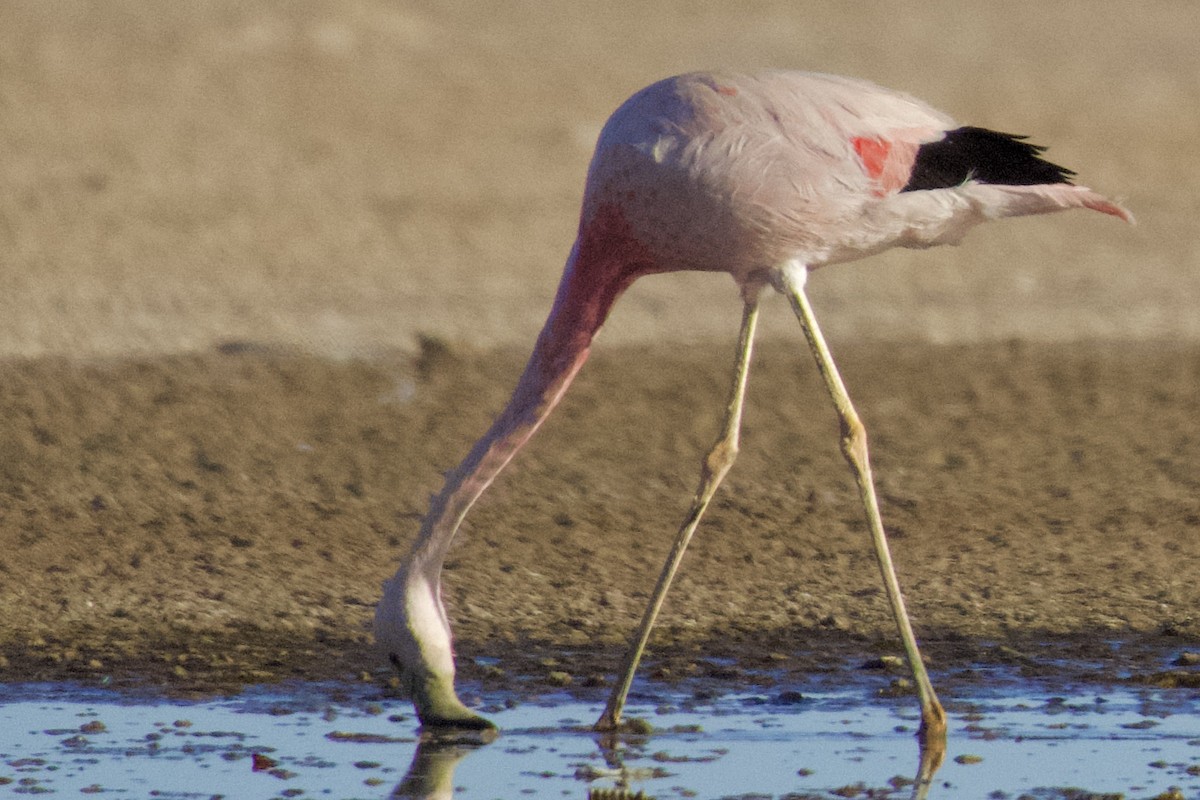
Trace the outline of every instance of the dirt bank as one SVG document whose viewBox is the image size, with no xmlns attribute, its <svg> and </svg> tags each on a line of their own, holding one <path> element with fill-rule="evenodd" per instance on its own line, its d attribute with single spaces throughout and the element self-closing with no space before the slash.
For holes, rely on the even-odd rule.
<svg viewBox="0 0 1200 800">
<path fill-rule="evenodd" d="M 0 371 L 0 648 L 4 681 L 61 678 L 164 681 L 180 688 L 298 677 L 344 677 L 380 667 L 367 642 L 373 603 L 415 532 L 428 495 L 502 405 L 524 355 L 428 349 L 425 356 L 339 363 L 242 346 L 202 356 L 78 364 L 59 360 L 7 362 Z M 1200 349 L 1143 345 L 991 346 L 841 346 L 846 378 L 870 432 L 884 515 L 915 624 L 936 665 L 946 667 L 1055 639 L 1096 655 L 1114 638 L 1186 648 L 1200 633 L 1199 571 Z M 502 671 L 543 674 L 550 656 L 584 678 L 612 670 L 693 489 L 699 454 L 712 438 L 722 402 L 729 347 L 676 350 L 603 347 L 545 429 L 474 511 L 446 569 L 446 592 L 469 678 L 501 674 L 472 666 L 473 657 L 497 658 Z M 653 643 L 657 664 L 683 669 L 699 655 L 732 658 L 742 664 L 831 668 L 840 653 L 894 652 L 892 628 L 849 475 L 837 452 L 834 418 L 806 354 L 798 344 L 763 346 L 752 374 L 742 455 L 697 537 Z"/>
</svg>

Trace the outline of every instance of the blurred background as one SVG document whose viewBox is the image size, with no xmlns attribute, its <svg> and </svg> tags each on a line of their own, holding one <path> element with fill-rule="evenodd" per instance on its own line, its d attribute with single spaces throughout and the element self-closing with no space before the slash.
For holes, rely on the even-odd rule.
<svg viewBox="0 0 1200 800">
<path fill-rule="evenodd" d="M 573 236 L 590 149 L 607 115 L 631 92 L 666 75 L 699 68 L 793 68 L 855 75 L 914 94 L 966 122 L 1030 136 L 1084 183 L 1127 204 L 1140 221 L 1134 229 L 1102 215 L 1080 212 L 1004 223 L 975 231 L 961 248 L 894 252 L 822 271 L 809 285 L 831 340 L 887 338 L 937 343 L 997 340 L 1200 339 L 1200 46 L 1200 6 L 1189 2 L 853 2 L 467 2 L 196 0 L 6 0 L 0 7 L 0 354 L 11 357 L 155 354 L 202 350 L 233 341 L 296 347 L 336 358 L 415 348 L 422 335 L 476 347 L 528 346 L 543 321 Z M 670 275 L 644 279 L 619 304 L 602 339 L 605 344 L 733 338 L 741 305 L 725 276 Z M 798 336 L 786 307 L 777 300 L 764 320 L 764 334 Z"/>
</svg>

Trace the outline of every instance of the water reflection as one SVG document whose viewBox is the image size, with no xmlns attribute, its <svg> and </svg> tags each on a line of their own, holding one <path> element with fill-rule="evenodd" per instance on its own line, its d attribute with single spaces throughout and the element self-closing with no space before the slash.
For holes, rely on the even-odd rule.
<svg viewBox="0 0 1200 800">
<path fill-rule="evenodd" d="M 1186 797 L 1200 797 L 1200 739 L 1195 724 L 1200 695 L 1189 689 L 1013 687 L 980 691 L 953 704 L 948 751 L 918 751 L 914 710 L 864 692 L 790 693 L 786 704 L 776 695 L 699 695 L 660 689 L 630 710 L 654 724 L 651 732 L 600 735 L 588 729 L 598 706 L 564 695 L 493 698 L 502 732 L 416 732 L 416 721 L 367 685 L 300 685 L 255 689 L 237 697 L 187 702 L 60 685 L 25 686 L 0 684 L 0 792 L 114 793 L 132 796 L 211 796 L 244 797 L 313 796 L 490 800 L 496 797 L 593 797 L 646 796 L 667 800 L 740 796 L 864 797 L 933 800 L 1022 794 L 1053 799 L 1101 794 L 1154 797 L 1177 785 Z"/>
<path fill-rule="evenodd" d="M 403 779 L 390 794 L 391 800 L 451 800 L 455 793 L 455 770 L 466 757 L 500 737 L 497 729 L 429 729 L 421 731 L 413 758 Z M 575 778 L 590 781 L 602 778 L 613 781 L 613 787 L 587 788 L 586 800 L 653 800 L 634 784 L 657 777 L 655 770 L 642 767 L 629 767 L 626 762 L 631 752 L 640 760 L 652 733 L 595 732 L 588 731 L 605 766 L 602 770 L 592 766 L 576 770 Z M 918 769 L 912 781 L 912 800 L 927 800 L 934 776 L 943 763 L 946 751 L 944 741 L 918 745 L 914 739 L 913 748 L 918 752 Z M 696 760 L 680 756 L 675 763 Z"/>
<path fill-rule="evenodd" d="M 944 736 L 940 740 L 922 742 L 919 746 L 918 768 L 914 783 L 913 800 L 926 800 L 934 776 L 944 762 L 946 753 L 946 740 Z"/>
<path fill-rule="evenodd" d="M 495 740 L 499 733 L 494 729 L 477 730 L 446 730 L 421 732 L 412 761 L 404 778 L 389 796 L 394 800 L 448 800 L 453 797 L 455 770 L 460 761 L 475 750 Z"/>
</svg>

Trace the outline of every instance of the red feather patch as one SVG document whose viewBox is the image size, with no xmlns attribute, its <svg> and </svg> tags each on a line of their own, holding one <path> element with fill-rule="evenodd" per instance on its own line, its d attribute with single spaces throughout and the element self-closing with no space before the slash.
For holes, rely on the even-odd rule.
<svg viewBox="0 0 1200 800">
<path fill-rule="evenodd" d="M 856 152 L 859 156 L 868 174 L 874 179 L 879 179 L 884 171 L 891 148 L 891 143 L 885 140 L 860 137 L 854 137 L 851 141 Z"/>
</svg>

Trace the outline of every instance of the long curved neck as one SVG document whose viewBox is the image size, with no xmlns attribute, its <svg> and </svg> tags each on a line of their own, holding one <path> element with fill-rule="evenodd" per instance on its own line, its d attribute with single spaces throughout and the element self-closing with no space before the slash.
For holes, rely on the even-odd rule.
<svg viewBox="0 0 1200 800">
<path fill-rule="evenodd" d="M 412 564 L 424 568 L 432 579 L 437 576 L 453 536 L 472 505 L 535 432 L 562 397 L 589 354 L 590 344 L 616 299 L 641 272 L 628 259 L 623 249 L 604 246 L 613 240 L 603 235 L 598 238 L 582 230 L 562 276 L 553 307 L 508 404 L 458 467 L 447 475 L 443 490 L 434 497 L 410 557 Z"/>
</svg>

